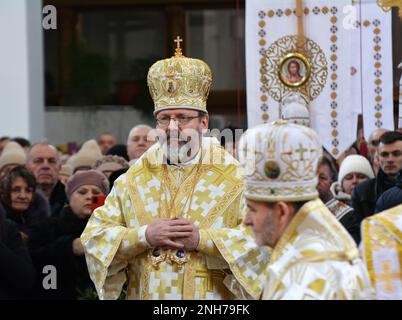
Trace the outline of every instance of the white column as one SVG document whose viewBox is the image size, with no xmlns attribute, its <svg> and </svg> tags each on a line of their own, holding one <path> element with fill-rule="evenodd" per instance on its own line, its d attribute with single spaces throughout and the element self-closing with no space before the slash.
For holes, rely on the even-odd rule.
<svg viewBox="0 0 402 320">
<path fill-rule="evenodd" d="M 44 138 L 44 82 L 43 53 L 42 18 L 42 0 L 0 0 L 0 7 L 0 113 L 0 137 L 5 135 L 13 137 L 18 136 L 27 138 L 34 142 Z"/>
</svg>

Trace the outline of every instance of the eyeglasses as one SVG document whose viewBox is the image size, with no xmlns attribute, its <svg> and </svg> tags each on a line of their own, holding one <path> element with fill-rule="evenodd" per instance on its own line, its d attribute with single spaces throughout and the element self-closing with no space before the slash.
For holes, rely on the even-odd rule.
<svg viewBox="0 0 402 320">
<path fill-rule="evenodd" d="M 189 123 L 192 120 L 196 118 L 200 118 L 200 116 L 192 116 L 194 117 L 184 116 L 172 117 L 166 116 L 162 116 L 156 119 L 157 123 L 161 126 L 165 126 L 165 127 L 169 125 L 171 120 L 172 120 L 178 123 L 178 125 L 185 125 Z"/>
</svg>

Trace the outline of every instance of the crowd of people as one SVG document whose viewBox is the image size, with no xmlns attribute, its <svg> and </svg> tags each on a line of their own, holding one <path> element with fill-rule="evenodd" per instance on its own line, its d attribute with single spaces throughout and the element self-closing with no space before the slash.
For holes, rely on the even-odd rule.
<svg viewBox="0 0 402 320">
<path fill-rule="evenodd" d="M 97 297 L 95 288 L 89 276 L 83 248 L 80 238 L 91 215 L 92 196 L 100 194 L 107 195 L 116 179 L 127 171 L 132 164 L 156 142 L 149 140 L 148 134 L 153 129 L 146 125 L 135 126 L 130 132 L 126 144 L 118 144 L 116 138 L 110 133 L 100 135 L 98 139 L 85 142 L 77 153 L 71 156 L 65 155 L 48 143 L 39 143 L 31 146 L 27 140 L 2 138 L 0 158 L 0 227 L 0 255 L 4 272 L 0 273 L 5 277 L 0 282 L 0 298 L 89 299 Z M 330 211 L 349 233 L 358 245 L 361 240 L 361 224 L 364 219 L 374 214 L 402 204 L 402 177 L 398 174 L 402 169 L 402 133 L 380 129 L 371 134 L 367 144 L 355 148 L 353 154 L 349 154 L 340 161 L 335 161 L 328 153 L 319 160 L 317 175 L 318 179 L 317 189 L 319 197 Z M 54 290 L 44 290 L 42 282 L 44 277 L 43 268 L 49 264 L 57 268 L 58 289 Z M 361 150 L 369 150 L 366 155 L 358 154 Z"/>
<path fill-rule="evenodd" d="M 47 141 L 31 145 L 28 140 L 19 138 L 13 139 L 6 137 L 0 138 L 0 261 L 1 259 L 0 299 L 94 299 L 97 295 L 89 276 L 80 237 L 92 213 L 93 196 L 108 194 L 114 180 L 129 169 L 129 164 L 134 162 L 155 142 L 146 140 L 148 133 L 152 128 L 146 125 L 133 127 L 129 134 L 127 144 L 117 144 L 116 138 L 109 133 L 100 135 L 98 139 L 85 142 L 77 153 L 71 156 L 63 154 Z M 43 283 L 45 266 L 54 266 L 57 271 L 57 289 L 45 290 Z"/>
<path fill-rule="evenodd" d="M 282 120 L 250 128 L 243 135 L 239 143 L 226 140 L 219 143 L 216 137 L 206 136 L 209 120 L 206 104 L 212 80 L 211 70 L 203 61 L 184 57 L 179 46 L 172 58 L 158 61 L 150 68 L 147 79 L 154 106 L 157 133 L 145 124 L 132 128 L 125 144 L 120 144 L 112 134 L 106 133 L 85 142 L 77 153 L 66 156 L 46 141 L 31 145 L 25 138 L 0 138 L 0 299 L 262 299 L 365 299 L 402 298 L 400 267 L 402 211 L 402 132 L 380 129 L 370 134 L 367 144 L 362 136 L 336 161 L 324 149 L 317 134 L 309 127 Z"/>
</svg>

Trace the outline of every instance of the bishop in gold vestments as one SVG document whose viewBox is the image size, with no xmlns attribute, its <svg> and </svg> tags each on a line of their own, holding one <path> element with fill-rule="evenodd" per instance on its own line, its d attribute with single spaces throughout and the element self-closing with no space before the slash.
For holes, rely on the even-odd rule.
<svg viewBox="0 0 402 320">
<path fill-rule="evenodd" d="M 262 298 L 267 300 L 290 299 L 302 300 L 307 299 L 372 299 L 372 290 L 366 269 L 354 241 L 335 217 L 318 198 L 317 186 L 317 165 L 322 152 L 322 147 L 315 132 L 307 127 L 280 121 L 272 123 L 258 126 L 247 131 L 239 146 L 241 164 L 247 168 L 251 167 L 250 160 L 255 168 L 245 178 L 245 196 L 247 200 L 248 212 L 244 222 L 253 227 L 258 244 L 272 247 L 272 252 L 267 270 L 268 275 Z"/>
<path fill-rule="evenodd" d="M 243 182 L 236 160 L 221 147 L 216 139 L 203 137 L 200 141 L 200 147 L 189 161 L 175 163 L 167 162 L 163 143 L 157 143 L 151 148 L 123 175 L 116 182 L 103 207 L 97 209 L 92 216 L 81 238 L 85 251 L 89 272 L 101 299 L 117 299 L 127 282 L 127 299 L 232 299 L 233 295 L 257 299 L 262 292 L 267 261 L 269 257 L 268 251 L 257 247 L 250 229 L 241 224 L 246 209 L 242 200 Z M 156 62 L 151 68 L 148 75 L 148 83 L 155 105 L 155 111 L 158 127 L 171 136 L 175 130 L 204 125 L 206 120 L 206 101 L 211 81 L 210 69 L 203 61 L 184 57 L 178 47 L 175 57 Z M 189 251 L 185 250 L 151 246 L 147 239 L 147 230 L 153 222 L 163 218 L 172 219 L 180 216 L 199 228 L 199 241 L 196 250 Z"/>
</svg>

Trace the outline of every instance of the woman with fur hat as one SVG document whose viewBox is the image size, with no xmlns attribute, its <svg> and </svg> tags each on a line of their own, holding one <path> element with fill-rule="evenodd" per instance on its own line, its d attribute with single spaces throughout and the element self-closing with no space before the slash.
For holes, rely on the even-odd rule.
<svg viewBox="0 0 402 320">
<path fill-rule="evenodd" d="M 92 213 L 91 205 L 93 196 L 98 195 L 106 195 L 109 191 L 109 183 L 107 178 L 100 172 L 92 170 L 78 172 L 69 178 L 66 185 L 66 192 L 69 204 L 64 207 L 59 217 L 51 217 L 44 223 L 37 230 L 29 243 L 31 254 L 35 265 L 40 275 L 37 285 L 37 297 L 44 299 L 81 299 L 85 298 L 96 297 L 88 272 L 84 254 L 84 249 L 81 243 L 80 237 Z M 45 291 L 42 287 L 43 275 L 41 271 L 45 265 L 54 265 L 58 272 L 58 285 L 56 290 Z"/>
<path fill-rule="evenodd" d="M 95 165 L 98 160 L 102 159 L 103 156 L 98 144 L 94 139 L 92 139 L 85 142 L 77 153 L 70 157 L 67 163 L 73 167 L 73 173 L 76 173 L 78 171 L 83 171 L 93 169 Z"/>
<path fill-rule="evenodd" d="M 24 150 L 17 142 L 11 141 L 5 147 L 0 157 L 0 180 L 7 176 L 12 169 L 17 166 L 24 166 L 26 162 L 27 158 L 26 154 Z"/>
</svg>

